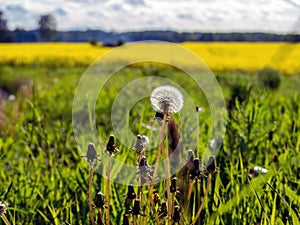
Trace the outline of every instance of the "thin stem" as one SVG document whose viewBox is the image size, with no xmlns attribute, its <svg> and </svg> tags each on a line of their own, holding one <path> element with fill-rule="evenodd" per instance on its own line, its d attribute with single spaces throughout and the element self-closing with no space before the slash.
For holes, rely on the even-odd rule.
<svg viewBox="0 0 300 225">
<path fill-rule="evenodd" d="M 156 224 L 159 225 L 159 221 L 157 212 L 155 206 L 154 199 L 152 199 L 150 193 L 151 189 L 151 185 L 149 185 L 149 182 L 147 178 L 147 182 L 148 186 L 147 184 L 148 194 L 147 205 L 149 205 L 149 200 L 150 202 L 150 206 L 151 204 L 152 209 L 155 219 Z"/>
<path fill-rule="evenodd" d="M 142 193 L 142 187 L 143 189 L 142 184 L 142 180 L 141 173 L 139 178 L 138 193 L 138 197 L 140 201 L 140 206 L 142 206 L 142 200 L 143 202 Z M 144 218 L 141 218 L 140 216 L 140 221 L 141 225 L 145 224 L 144 223 Z"/>
<path fill-rule="evenodd" d="M 153 175 L 153 180 L 156 176 L 157 172 L 157 168 L 159 161 L 161 150 L 160 152 L 160 147 L 163 141 L 165 126 L 166 119 L 166 115 L 164 115 L 164 116 L 161 129 L 160 128 L 159 139 L 159 145 L 156 157 L 154 170 Z"/>
<path fill-rule="evenodd" d="M 175 193 L 171 193 L 171 210 L 170 214 L 173 215 L 174 211 L 174 207 L 175 203 L 174 201 Z"/>
<path fill-rule="evenodd" d="M 101 224 L 104 224 L 103 220 L 103 216 L 102 209 L 99 209 L 98 214 L 99 212 L 99 217 Z"/>
<path fill-rule="evenodd" d="M 4 213 L 2 214 L 1 215 L 1 216 L 3 220 L 6 225 L 11 225 Z"/>
<path fill-rule="evenodd" d="M 107 188 L 106 193 L 107 191 L 106 196 L 107 207 L 106 214 L 106 225 L 110 225 L 110 164 L 111 160 L 110 156 L 108 156 L 108 160 L 107 177 Z"/>
<path fill-rule="evenodd" d="M 197 222 L 197 221 L 203 208 L 205 201 L 208 195 L 210 183 L 211 183 L 211 174 L 208 175 L 208 176 L 206 188 L 206 191 L 201 204 L 192 223 L 190 224 L 193 225 Z"/>
<path fill-rule="evenodd" d="M 164 116 L 161 129 L 160 128 L 159 139 L 159 145 L 156 157 L 155 163 L 152 180 L 156 178 L 158 166 L 161 150 L 160 146 L 162 145 L 164 134 L 165 127 L 167 114 L 165 112 Z M 148 202 L 150 201 L 152 206 L 152 210 L 153 208 L 155 211 L 154 212 L 156 223 L 159 224 L 159 220 L 158 218 L 157 211 L 155 209 L 155 206 L 152 200 L 152 196 L 153 190 L 154 185 L 152 181 L 150 187 L 148 190 Z"/>
<path fill-rule="evenodd" d="M 133 225 L 137 225 L 137 215 L 133 215 Z"/>
<path fill-rule="evenodd" d="M 162 129 L 162 136 L 160 136 L 159 151 L 161 151 L 163 156 L 164 162 L 164 167 L 166 178 L 166 183 L 167 199 L 168 211 L 167 209 L 168 215 L 168 224 L 170 225 L 171 211 L 172 210 L 171 207 L 170 189 L 170 185 L 169 170 L 167 160 L 167 153 L 165 153 L 162 139 L 163 137 L 164 130 L 166 122 L 167 113 L 164 113 L 164 117 Z"/>
<path fill-rule="evenodd" d="M 93 167 L 91 164 L 89 172 L 89 182 L 88 197 L 88 201 L 90 213 L 90 218 L 93 225 L 97 223 L 95 223 L 94 214 L 93 204 L 92 195 L 92 189 L 93 173 Z"/>
<path fill-rule="evenodd" d="M 189 205 L 190 201 L 189 199 L 190 199 L 193 187 L 194 182 L 189 177 L 188 192 L 186 200 L 186 203 L 184 209 L 186 217 L 188 214 Z"/>
</svg>

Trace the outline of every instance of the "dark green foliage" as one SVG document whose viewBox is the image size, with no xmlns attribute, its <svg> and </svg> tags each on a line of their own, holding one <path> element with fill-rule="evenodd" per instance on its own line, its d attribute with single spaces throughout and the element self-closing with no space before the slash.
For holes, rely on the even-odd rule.
<svg viewBox="0 0 300 225">
<path fill-rule="evenodd" d="M 275 90 L 279 88 L 281 81 L 281 74 L 279 71 L 269 67 L 267 67 L 258 71 L 257 77 L 259 84 L 266 88 L 271 90 Z"/>
</svg>

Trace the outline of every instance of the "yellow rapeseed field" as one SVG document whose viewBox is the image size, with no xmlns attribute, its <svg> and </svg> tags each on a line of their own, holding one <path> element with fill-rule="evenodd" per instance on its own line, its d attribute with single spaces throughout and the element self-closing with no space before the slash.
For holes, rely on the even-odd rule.
<svg viewBox="0 0 300 225">
<path fill-rule="evenodd" d="M 284 73 L 289 74 L 300 73 L 300 44 L 284 43 L 209 43 L 190 42 L 180 44 L 189 49 L 199 56 L 213 71 L 223 71 L 242 70 L 253 71 L 268 66 L 280 70 Z M 88 66 L 99 57 L 112 49 L 108 47 L 97 47 L 93 46 L 88 43 L 37 43 L 31 44 L 27 43 L 25 44 L 0 44 L 0 64 L 3 65 L 7 64 L 12 65 L 72 65 L 77 65 Z"/>
</svg>

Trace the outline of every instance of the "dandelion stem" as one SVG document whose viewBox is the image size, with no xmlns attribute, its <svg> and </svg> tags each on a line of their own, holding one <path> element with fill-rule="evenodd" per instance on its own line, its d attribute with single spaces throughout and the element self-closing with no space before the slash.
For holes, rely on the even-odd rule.
<svg viewBox="0 0 300 225">
<path fill-rule="evenodd" d="M 106 217 L 106 225 L 110 225 L 110 166 L 111 160 L 110 156 L 108 156 L 108 160 L 107 173 L 107 188 L 106 192 L 107 190 L 106 197 L 107 197 L 106 200 L 107 204 Z"/>
<path fill-rule="evenodd" d="M 152 200 L 152 196 L 153 190 L 154 185 L 153 182 L 156 176 L 158 167 L 159 160 L 161 151 L 160 150 L 160 146 L 163 141 L 165 126 L 166 119 L 166 115 L 164 115 L 162 126 L 160 130 L 159 137 L 159 145 L 155 161 L 155 164 L 152 179 L 152 183 L 149 189 L 148 190 L 148 198 L 147 202 L 153 202 Z M 155 213 L 156 223 L 159 224 L 158 216 L 156 210 L 153 212 Z M 152 209 L 156 209 L 155 208 L 154 202 L 152 205 Z"/>
<path fill-rule="evenodd" d="M 133 215 L 133 225 L 137 225 L 137 215 Z"/>
<path fill-rule="evenodd" d="M 141 173 L 139 178 L 138 193 L 138 197 L 140 200 L 140 204 L 142 207 L 142 198 L 143 200 L 142 195 L 142 180 Z M 144 223 L 144 219 L 140 217 L 140 224 L 143 225 Z"/>
<path fill-rule="evenodd" d="M 163 139 L 164 130 L 166 122 L 167 113 L 164 113 L 164 116 L 162 130 L 160 138 L 159 149 L 161 152 L 163 156 L 164 162 L 164 167 L 166 178 L 166 186 L 167 196 L 168 214 L 168 224 L 170 225 L 171 211 L 171 206 L 170 189 L 170 184 L 169 171 L 167 159 L 167 154 L 164 150 L 163 142 L 162 138 Z"/>
<path fill-rule="evenodd" d="M 192 191 L 194 182 L 192 181 L 194 180 L 189 179 L 188 190 L 187 198 L 186 199 L 186 203 L 184 209 L 186 217 L 188 214 L 189 205 L 190 201 L 189 200 L 191 196 Z"/>
<path fill-rule="evenodd" d="M 210 183 L 211 183 L 211 174 L 208 175 L 208 176 L 206 188 L 205 194 L 202 201 L 200 206 L 192 223 L 190 224 L 193 225 L 197 222 L 197 221 L 203 208 L 205 201 L 208 195 Z"/>
<path fill-rule="evenodd" d="M 170 215 L 173 215 L 174 211 L 173 213 L 174 207 L 175 203 L 174 205 L 175 194 L 173 193 L 171 193 L 171 210 Z"/>
<path fill-rule="evenodd" d="M 100 224 L 104 224 L 103 220 L 103 216 L 102 209 L 99 209 L 98 214 L 99 212 L 99 216 Z"/>
<path fill-rule="evenodd" d="M 1 216 L 3 220 L 6 225 L 11 225 L 4 213 L 2 214 L 1 215 Z"/>
<path fill-rule="evenodd" d="M 93 205 L 92 194 L 92 188 L 93 172 L 93 167 L 94 166 L 90 165 L 89 176 L 89 184 L 88 195 L 88 199 L 90 214 L 91 221 L 93 225 L 95 224 L 94 213 Z"/>
</svg>

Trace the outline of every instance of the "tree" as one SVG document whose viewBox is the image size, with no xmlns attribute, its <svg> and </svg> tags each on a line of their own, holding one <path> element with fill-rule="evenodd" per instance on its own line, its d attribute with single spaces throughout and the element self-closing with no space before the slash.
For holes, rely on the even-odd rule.
<svg viewBox="0 0 300 225">
<path fill-rule="evenodd" d="M 38 29 L 40 33 L 42 41 L 52 41 L 55 39 L 56 33 L 56 23 L 55 19 L 52 15 L 48 14 L 44 15 L 42 15 L 39 20 L 38 23 L 39 28 Z"/>
<path fill-rule="evenodd" d="M 7 25 L 7 21 L 8 20 L 4 19 L 3 14 L 4 14 L 1 10 L 0 12 L 0 42 L 11 42 L 12 40 L 12 36 L 10 30 L 9 30 Z"/>
</svg>

